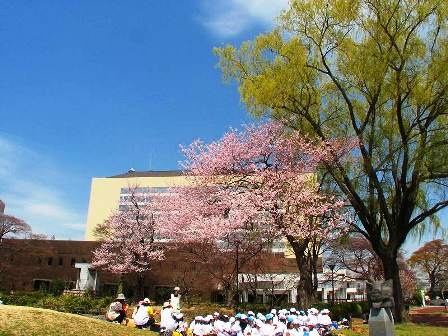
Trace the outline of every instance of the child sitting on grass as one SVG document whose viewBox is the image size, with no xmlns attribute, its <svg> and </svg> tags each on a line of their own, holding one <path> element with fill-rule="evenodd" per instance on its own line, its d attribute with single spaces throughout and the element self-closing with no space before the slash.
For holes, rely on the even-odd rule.
<svg viewBox="0 0 448 336">
<path fill-rule="evenodd" d="M 127 305 L 125 302 L 125 298 L 124 294 L 118 294 L 117 298 L 115 299 L 117 300 L 112 303 L 111 303 L 106 314 L 106 320 L 112 322 L 120 324 L 125 320 L 127 325 L 126 312 Z"/>
</svg>

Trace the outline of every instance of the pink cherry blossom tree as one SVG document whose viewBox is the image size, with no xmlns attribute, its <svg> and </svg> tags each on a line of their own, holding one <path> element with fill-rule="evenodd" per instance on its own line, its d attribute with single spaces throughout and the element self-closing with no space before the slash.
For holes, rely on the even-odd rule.
<svg viewBox="0 0 448 336">
<path fill-rule="evenodd" d="M 234 298 L 237 293 L 237 277 L 239 273 L 247 273 L 251 271 L 253 262 L 261 256 L 264 249 L 267 245 L 266 241 L 250 237 L 239 236 L 237 241 L 230 235 L 221 239 L 217 242 L 212 240 L 200 241 L 185 244 L 180 250 L 184 252 L 185 258 L 189 263 L 194 263 L 203 273 L 207 274 L 212 283 L 219 283 L 224 301 L 228 306 L 232 306 Z"/>
<path fill-rule="evenodd" d="M 170 189 L 170 197 L 159 198 L 159 208 L 166 209 L 161 216 L 166 235 L 179 242 L 192 242 L 211 239 L 218 241 L 230 234 L 237 235 L 242 232 L 250 232 L 255 236 L 287 240 L 295 252 L 300 279 L 298 286 L 301 303 L 306 305 L 314 300 L 317 287 L 317 267 L 320 247 L 325 240 L 330 239 L 346 228 L 350 217 L 343 210 L 345 202 L 320 189 L 317 182 L 317 172 L 320 164 L 328 164 L 347 155 L 353 146 L 347 141 L 315 142 L 305 138 L 296 132 L 286 130 L 278 123 L 269 122 L 258 126 L 246 126 L 242 131 L 231 130 L 218 141 L 206 145 L 197 140 L 182 150 L 186 158 L 183 167 L 191 182 L 188 187 L 174 187 Z"/>
<path fill-rule="evenodd" d="M 103 223 L 98 225 L 96 229 L 96 236 L 101 239 L 101 244 L 93 253 L 93 265 L 98 268 L 106 270 L 113 273 L 122 275 L 133 273 L 137 275 L 138 284 L 137 284 L 139 295 L 143 296 L 143 285 L 145 272 L 151 269 L 154 262 L 164 259 L 164 247 L 156 241 L 159 230 L 156 214 L 153 208 L 147 205 L 149 194 L 140 192 L 138 186 L 128 187 L 129 193 L 125 200 L 120 203 L 120 210 L 114 213 Z"/>
</svg>

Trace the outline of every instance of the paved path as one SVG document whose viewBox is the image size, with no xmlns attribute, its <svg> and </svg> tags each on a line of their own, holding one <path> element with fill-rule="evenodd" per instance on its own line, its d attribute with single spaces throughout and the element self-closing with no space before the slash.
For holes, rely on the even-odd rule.
<svg viewBox="0 0 448 336">
<path fill-rule="evenodd" d="M 425 307 L 415 308 L 411 310 L 410 315 L 412 322 L 417 323 L 422 323 L 431 325 L 436 326 L 448 327 L 448 309 L 442 306 L 429 306 Z"/>
</svg>

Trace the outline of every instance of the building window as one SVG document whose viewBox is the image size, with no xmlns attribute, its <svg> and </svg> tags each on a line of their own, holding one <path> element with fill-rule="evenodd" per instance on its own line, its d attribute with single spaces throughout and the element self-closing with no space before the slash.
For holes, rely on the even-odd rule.
<svg viewBox="0 0 448 336">
<path fill-rule="evenodd" d="M 131 209 L 131 207 L 127 205 L 120 204 L 119 207 L 119 211 L 123 211 L 121 212 Z"/>
<path fill-rule="evenodd" d="M 34 279 L 33 282 L 33 289 L 36 291 L 41 291 L 45 292 L 49 291 L 51 284 L 51 280 L 45 279 Z"/>
<path fill-rule="evenodd" d="M 121 188 L 119 202 L 119 211 L 125 211 L 129 208 L 134 206 L 132 201 L 136 201 L 139 205 L 143 205 L 147 204 L 151 202 L 151 197 L 157 194 L 164 193 L 168 193 L 168 187 L 143 187 L 131 188 L 125 187 L 127 188 Z"/>
<path fill-rule="evenodd" d="M 71 258 L 71 267 L 74 267 L 76 262 L 76 258 Z"/>
<path fill-rule="evenodd" d="M 212 303 L 216 303 L 220 304 L 225 303 L 225 298 L 222 292 L 218 291 L 215 291 L 211 293 L 211 301 Z"/>
<path fill-rule="evenodd" d="M 63 259 L 61 256 L 59 259 L 59 264 L 58 262 L 59 266 L 63 266 Z"/>
<path fill-rule="evenodd" d="M 50 267 L 51 266 L 53 262 L 53 258 L 51 257 L 49 257 L 47 261 L 47 263 Z"/>
<path fill-rule="evenodd" d="M 164 286 L 155 286 L 155 299 L 156 303 L 162 303 L 170 298 L 170 295 L 172 291 L 172 287 Z"/>
<path fill-rule="evenodd" d="M 118 286 L 118 284 L 108 283 L 107 283 L 103 285 L 102 295 L 108 296 L 112 296 L 113 295 L 117 292 Z"/>
<path fill-rule="evenodd" d="M 280 240 L 278 241 L 274 241 L 272 244 L 271 249 L 273 253 L 284 253 L 286 250 L 285 242 Z"/>
<path fill-rule="evenodd" d="M 65 286 L 66 289 L 72 290 L 76 288 L 76 281 L 66 281 Z"/>
</svg>

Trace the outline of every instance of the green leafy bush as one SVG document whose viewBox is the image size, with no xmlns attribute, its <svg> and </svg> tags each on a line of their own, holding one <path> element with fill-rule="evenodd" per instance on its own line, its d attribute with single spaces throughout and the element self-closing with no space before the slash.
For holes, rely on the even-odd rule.
<svg viewBox="0 0 448 336">
<path fill-rule="evenodd" d="M 89 296 L 83 296 L 63 295 L 59 296 L 51 294 L 48 294 L 37 291 L 38 292 L 17 292 L 13 294 L 0 294 L 0 299 L 6 304 L 13 305 L 37 307 L 38 308 L 44 308 L 73 313 L 83 313 L 101 314 L 106 310 L 108 306 L 114 299 L 111 297 L 106 297 L 100 298 Z"/>
<path fill-rule="evenodd" d="M 13 294 L 4 294 L 0 293 L 0 298 L 5 304 L 36 307 L 49 309 L 73 313 L 90 314 L 103 314 L 110 303 L 114 301 L 114 297 L 95 297 L 89 294 L 82 296 L 63 295 L 59 296 L 36 291 L 37 292 L 17 292 Z M 242 303 L 238 307 L 230 308 L 224 305 L 204 303 L 188 307 L 183 306 L 183 310 L 187 317 L 192 317 L 198 315 L 206 315 L 217 311 L 223 314 L 234 314 L 237 312 L 246 312 L 251 310 L 257 313 L 268 313 L 272 307 L 268 304 L 252 304 Z M 369 313 L 369 307 L 367 302 L 345 302 L 343 303 L 336 303 L 334 306 L 329 303 L 318 303 L 311 306 L 321 310 L 327 307 L 331 312 L 332 319 L 337 319 L 350 316 L 355 317 L 360 317 L 362 313 Z M 300 308 L 293 304 L 289 303 L 288 304 L 276 305 L 276 309 L 289 308 L 293 307 Z"/>
<path fill-rule="evenodd" d="M 334 307 L 331 303 L 320 303 L 312 305 L 314 308 L 321 310 L 325 308 L 329 309 L 331 313 L 330 314 L 333 319 L 338 319 L 349 316 L 354 317 L 360 317 L 364 313 L 368 313 L 370 309 L 368 303 L 369 302 L 344 302 L 340 303 L 335 303 Z"/>
<path fill-rule="evenodd" d="M 54 279 L 51 284 L 50 293 L 54 295 L 61 295 L 65 288 L 65 283 L 63 280 L 59 279 Z"/>
<path fill-rule="evenodd" d="M 194 316 L 197 315 L 206 315 L 216 311 L 227 314 L 232 314 L 238 312 L 246 312 L 251 310 L 256 313 L 260 312 L 264 314 L 269 312 L 272 307 L 268 304 L 255 304 L 241 303 L 238 307 L 234 307 L 231 309 L 223 305 L 211 304 L 206 304 L 196 305 L 188 308 L 188 315 Z M 368 302 L 344 302 L 340 303 L 335 303 L 334 307 L 331 303 L 318 303 L 311 305 L 319 310 L 326 308 L 330 310 L 332 319 L 339 319 L 345 317 L 360 317 L 364 313 L 369 313 L 369 307 Z M 274 308 L 278 310 L 283 308 L 288 309 L 292 307 L 301 308 L 296 305 L 291 303 L 276 305 Z M 184 306 L 183 310 L 187 308 Z"/>
<path fill-rule="evenodd" d="M 186 315 L 187 319 L 193 319 L 194 317 L 199 315 L 203 316 L 214 313 L 214 312 L 218 312 L 223 315 L 225 314 L 229 315 L 233 315 L 235 314 L 235 310 L 231 308 L 227 307 L 223 305 L 211 304 L 199 304 L 197 305 L 193 305 L 189 307 L 182 307 L 182 311 L 185 317 Z"/>
</svg>

